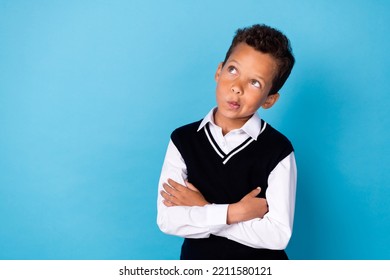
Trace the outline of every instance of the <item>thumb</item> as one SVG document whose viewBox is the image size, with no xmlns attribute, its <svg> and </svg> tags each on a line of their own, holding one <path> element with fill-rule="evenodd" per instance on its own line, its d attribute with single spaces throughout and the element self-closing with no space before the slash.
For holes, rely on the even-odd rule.
<svg viewBox="0 0 390 280">
<path fill-rule="evenodd" d="M 261 187 L 258 187 L 256 188 L 250 192 L 251 196 L 256 197 L 261 191 Z"/>
<path fill-rule="evenodd" d="M 256 188 L 247 194 L 241 199 L 244 200 L 248 200 L 246 199 L 256 198 L 259 193 L 261 192 L 261 189 L 262 188 L 258 187 Z"/>
</svg>

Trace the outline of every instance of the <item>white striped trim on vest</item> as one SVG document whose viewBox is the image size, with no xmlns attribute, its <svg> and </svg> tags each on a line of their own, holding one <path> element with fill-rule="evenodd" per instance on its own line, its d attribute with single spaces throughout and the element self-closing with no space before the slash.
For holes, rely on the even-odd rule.
<svg viewBox="0 0 390 280">
<path fill-rule="evenodd" d="M 209 126 L 209 124 L 208 124 L 204 126 L 204 130 L 207 137 L 211 145 L 215 151 L 223 160 L 223 164 L 225 164 L 235 155 L 244 149 L 251 143 L 255 140 L 251 137 L 249 137 L 242 143 L 230 152 L 227 154 L 224 153 L 215 140 L 212 135 Z M 265 130 L 266 126 L 266 122 L 263 122 L 263 125 L 259 134 L 259 135 Z"/>
</svg>

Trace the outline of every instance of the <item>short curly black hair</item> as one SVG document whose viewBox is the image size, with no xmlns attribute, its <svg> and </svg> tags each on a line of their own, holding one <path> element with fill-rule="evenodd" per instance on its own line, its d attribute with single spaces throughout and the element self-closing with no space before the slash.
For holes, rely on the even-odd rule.
<svg viewBox="0 0 390 280">
<path fill-rule="evenodd" d="M 289 76 L 294 65 L 295 61 L 289 39 L 280 31 L 276 29 L 263 24 L 256 24 L 249 27 L 238 29 L 226 54 L 225 59 L 222 65 L 225 65 L 226 62 L 236 46 L 241 43 L 245 43 L 259 51 L 271 55 L 276 60 L 278 67 L 278 71 L 274 78 L 272 87 L 270 90 L 269 95 L 276 94 L 282 87 Z"/>
</svg>

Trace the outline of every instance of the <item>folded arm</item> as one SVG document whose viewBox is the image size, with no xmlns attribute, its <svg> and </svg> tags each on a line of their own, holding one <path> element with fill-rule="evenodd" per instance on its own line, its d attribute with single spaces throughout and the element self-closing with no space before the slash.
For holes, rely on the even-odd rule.
<svg viewBox="0 0 390 280">
<path fill-rule="evenodd" d="M 186 180 L 186 186 L 185 186 L 169 178 L 167 183 L 163 183 L 163 189 L 160 193 L 164 200 L 162 201 L 164 205 L 168 207 L 177 206 L 204 206 L 209 204 L 197 188 Z M 256 218 L 263 218 L 264 215 L 268 210 L 267 204 L 265 198 L 258 198 L 257 195 L 261 192 L 261 188 L 259 186 L 242 198 L 239 202 L 228 205 L 226 223 L 228 224 L 232 224 Z"/>
<path fill-rule="evenodd" d="M 166 233 L 191 238 L 204 238 L 212 234 L 222 236 L 252 247 L 259 248 L 284 249 L 287 245 L 291 235 L 295 198 L 296 173 L 294 153 L 292 153 L 279 164 L 270 175 L 266 195 L 269 204 L 268 209 L 266 200 L 256 197 L 260 190 L 255 189 L 238 202 L 233 204 L 209 204 L 195 187 L 185 181 L 187 177 L 185 164 L 174 144 L 170 141 L 159 184 L 158 209 L 158 224 L 161 230 Z"/>
<path fill-rule="evenodd" d="M 187 185 L 185 181 L 187 179 L 186 166 L 179 152 L 171 140 L 168 146 L 159 182 L 157 205 L 157 223 L 159 227 L 164 233 L 189 238 L 205 238 L 215 232 L 220 231 L 222 227 L 226 226 L 226 218 L 228 205 L 207 204 L 203 206 L 178 206 L 172 207 L 174 202 L 163 197 L 160 192 L 165 191 L 164 184 L 168 183 L 168 178 L 183 186 Z"/>
<path fill-rule="evenodd" d="M 296 183 L 296 167 L 294 153 L 292 153 L 278 164 L 268 177 L 268 186 L 266 194 L 269 210 L 262 219 L 257 218 L 247 221 L 232 224 L 215 234 L 255 248 L 282 249 L 286 248 L 291 237 L 292 231 L 295 205 Z"/>
</svg>

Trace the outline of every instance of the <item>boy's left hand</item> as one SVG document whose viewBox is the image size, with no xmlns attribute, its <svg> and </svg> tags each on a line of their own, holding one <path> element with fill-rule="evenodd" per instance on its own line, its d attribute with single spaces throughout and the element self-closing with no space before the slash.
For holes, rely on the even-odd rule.
<svg viewBox="0 0 390 280">
<path fill-rule="evenodd" d="M 203 206 L 209 204 L 204 197 L 197 188 L 187 181 L 186 184 L 187 186 L 182 185 L 171 179 L 168 179 L 168 183 L 164 183 L 163 186 L 164 190 L 162 190 L 160 194 L 164 198 L 163 202 L 165 206 L 169 207 L 174 206 Z"/>
</svg>

